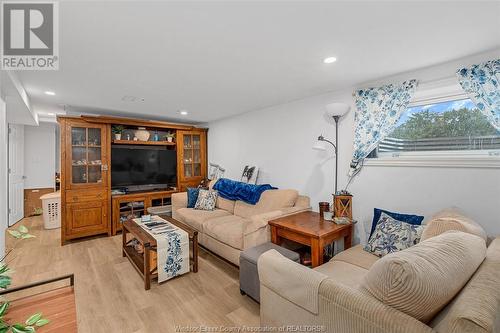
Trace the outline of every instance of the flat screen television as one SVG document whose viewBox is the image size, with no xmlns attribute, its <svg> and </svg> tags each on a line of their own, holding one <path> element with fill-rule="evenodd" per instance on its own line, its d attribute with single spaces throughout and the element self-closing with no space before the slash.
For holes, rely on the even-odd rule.
<svg viewBox="0 0 500 333">
<path fill-rule="evenodd" d="M 144 146 L 113 145 L 111 153 L 111 182 L 113 188 L 124 187 L 163 188 L 171 186 L 176 186 L 177 180 L 177 161 L 176 150 L 165 149 L 168 147 Z"/>
</svg>

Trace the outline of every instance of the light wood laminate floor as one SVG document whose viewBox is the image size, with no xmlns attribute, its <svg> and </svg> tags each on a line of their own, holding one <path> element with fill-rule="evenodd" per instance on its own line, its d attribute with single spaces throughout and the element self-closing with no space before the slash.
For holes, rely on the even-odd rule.
<svg viewBox="0 0 500 333">
<path fill-rule="evenodd" d="M 200 253 L 198 273 L 191 273 L 168 281 L 159 285 L 154 280 L 149 291 L 144 290 L 142 279 L 127 260 L 121 256 L 121 235 L 110 237 L 100 237 L 60 246 L 60 229 L 44 231 L 41 217 L 33 217 L 22 220 L 14 226 L 25 225 L 36 238 L 18 242 L 15 249 L 8 258 L 10 265 L 15 271 L 13 275 L 13 286 L 29 283 L 70 273 L 75 273 L 75 288 L 79 333 L 118 332 L 176 332 L 176 326 L 257 326 L 259 322 L 259 305 L 245 296 L 241 296 L 239 290 L 238 269 L 202 249 Z M 7 248 L 11 248 L 16 242 L 7 235 Z"/>
</svg>

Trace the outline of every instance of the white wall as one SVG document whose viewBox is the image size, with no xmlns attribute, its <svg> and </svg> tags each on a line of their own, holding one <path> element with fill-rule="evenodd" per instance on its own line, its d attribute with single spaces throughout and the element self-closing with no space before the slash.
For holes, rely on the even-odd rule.
<svg viewBox="0 0 500 333">
<path fill-rule="evenodd" d="M 56 124 L 50 123 L 40 123 L 40 126 L 26 126 L 24 131 L 25 135 L 24 139 L 25 153 L 24 157 L 25 161 L 25 177 L 26 175 L 25 186 L 26 189 L 47 188 L 53 188 L 55 184 L 56 156 Z"/>
<path fill-rule="evenodd" d="M 333 188 L 334 159 L 332 150 L 325 152 L 318 152 L 311 149 L 319 134 L 334 139 L 334 126 L 325 116 L 325 105 L 335 102 L 351 103 L 351 112 L 340 122 L 339 137 L 339 188 L 345 187 L 352 150 L 354 119 L 354 108 L 352 96 L 353 86 L 342 91 L 334 92 L 264 109 L 209 123 L 209 160 L 226 168 L 226 177 L 238 179 L 244 164 L 254 164 L 260 167 L 259 183 L 270 183 L 280 188 L 294 188 L 311 197 L 312 208 L 317 211 L 319 201 L 330 201 Z M 364 225 L 371 221 L 373 208 L 378 207 L 396 211 L 422 214 L 427 217 L 439 209 L 454 205 L 458 206 L 482 225 L 490 235 L 500 234 L 500 169 L 462 168 L 394 167 L 366 166 L 348 189 L 354 194 L 353 205 L 355 218 L 359 220 L 356 238 L 364 240 Z M 500 53 L 496 51 L 377 81 L 372 84 L 415 78 L 423 82 L 451 77 L 460 66 L 492 58 Z"/>
<path fill-rule="evenodd" d="M 4 255 L 5 249 L 5 232 L 8 222 L 8 201 L 7 192 L 8 194 L 7 175 L 8 163 L 7 158 L 8 130 L 6 110 L 6 105 L 1 95 L 0 97 L 0 254 Z"/>
</svg>

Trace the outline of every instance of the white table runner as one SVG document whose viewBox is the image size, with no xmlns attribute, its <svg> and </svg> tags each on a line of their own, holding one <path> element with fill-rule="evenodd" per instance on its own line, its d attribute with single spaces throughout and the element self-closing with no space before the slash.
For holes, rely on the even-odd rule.
<svg viewBox="0 0 500 333">
<path fill-rule="evenodd" d="M 140 218 L 133 219 L 139 225 L 155 239 L 157 243 L 157 260 L 158 282 L 163 282 L 172 278 L 190 272 L 189 251 L 189 236 L 187 232 L 158 216 L 152 216 L 150 222 L 142 222 Z M 152 227 L 148 227 L 146 224 L 151 222 L 159 222 L 165 224 Z"/>
</svg>

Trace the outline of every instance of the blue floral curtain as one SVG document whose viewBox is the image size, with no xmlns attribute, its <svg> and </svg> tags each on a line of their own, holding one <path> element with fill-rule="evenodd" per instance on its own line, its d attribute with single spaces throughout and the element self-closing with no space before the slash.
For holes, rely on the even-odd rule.
<svg viewBox="0 0 500 333">
<path fill-rule="evenodd" d="M 475 65 L 468 68 L 458 69 L 457 74 L 460 84 L 480 111 L 486 116 L 488 120 L 496 129 L 500 131 L 500 59 L 498 59 Z"/>
<path fill-rule="evenodd" d="M 351 165 L 351 175 L 361 167 L 361 161 L 376 147 L 378 143 L 394 130 L 397 123 L 402 113 L 406 110 L 416 88 L 417 84 L 417 80 L 409 80 L 398 85 L 391 84 L 376 88 L 370 88 L 355 91 L 353 95 L 355 99 L 356 108 L 355 115 L 355 131 L 353 159 Z"/>
</svg>

